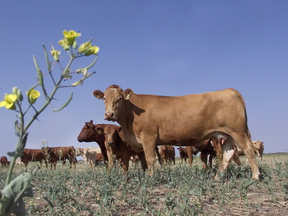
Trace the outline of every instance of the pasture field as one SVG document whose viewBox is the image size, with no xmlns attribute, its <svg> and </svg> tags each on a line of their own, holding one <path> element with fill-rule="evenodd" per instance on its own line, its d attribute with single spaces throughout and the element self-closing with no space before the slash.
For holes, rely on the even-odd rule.
<svg viewBox="0 0 288 216">
<path fill-rule="evenodd" d="M 181 164 L 178 158 L 176 165 L 156 166 L 155 171 L 152 177 L 146 175 L 138 164 L 136 168 L 132 163 L 128 173 L 128 182 L 123 174 L 123 170 L 116 167 L 109 173 L 103 164 L 92 169 L 83 164 L 77 164 L 76 169 L 69 169 L 69 162 L 65 165 L 58 163 L 56 170 L 49 170 L 43 166 L 36 172 L 38 163 L 29 163 L 27 172 L 32 172 L 34 176 L 31 185 L 34 192 L 34 198 L 24 198 L 29 215 L 106 215 L 116 216 L 134 215 L 236 215 L 262 216 L 267 215 L 288 215 L 288 154 L 265 154 L 262 161 L 257 159 L 262 176 L 261 182 L 250 180 L 251 172 L 245 156 L 241 156 L 242 166 L 237 166 L 233 161 L 218 182 L 213 179 L 217 170 L 217 166 L 204 172 L 199 157 L 195 157 L 191 168 L 187 163 Z M 7 167 L 0 167 L 1 187 L 4 188 Z M 14 175 L 25 172 L 24 166 L 15 166 Z"/>
</svg>

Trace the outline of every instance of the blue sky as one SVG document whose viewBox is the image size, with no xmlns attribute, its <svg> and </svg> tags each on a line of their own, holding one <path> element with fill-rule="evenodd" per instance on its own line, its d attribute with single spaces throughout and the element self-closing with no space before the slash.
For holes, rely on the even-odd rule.
<svg viewBox="0 0 288 216">
<path fill-rule="evenodd" d="M 3 100 L 5 93 L 11 93 L 12 86 L 16 86 L 25 92 L 36 83 L 36 73 L 32 56 L 35 55 L 47 81 L 47 91 L 51 92 L 52 85 L 48 77 L 42 47 L 43 42 L 49 51 L 51 42 L 59 50 L 58 41 L 63 38 L 62 30 L 74 30 L 83 34 L 78 39 L 79 45 L 94 37 L 93 44 L 100 47 L 98 63 L 91 69 L 97 73 L 91 77 L 81 87 L 60 89 L 52 105 L 57 108 L 62 105 L 73 91 L 74 97 L 70 105 L 60 112 L 54 112 L 48 107 L 35 123 L 30 127 L 27 148 L 41 148 L 41 140 L 46 139 L 49 146 L 67 146 L 82 147 L 95 146 L 95 143 L 78 143 L 77 137 L 85 122 L 92 120 L 96 123 L 112 123 L 104 121 L 104 102 L 94 98 L 92 91 L 98 89 L 103 91 L 112 84 L 117 84 L 124 89 L 129 88 L 140 94 L 177 95 L 200 93 L 228 88 L 236 88 L 243 96 L 246 103 L 249 127 L 253 140 L 263 140 L 265 147 L 264 153 L 288 152 L 287 140 L 288 136 L 288 84 L 288 1 L 278 1 L 187 1 L 133 1 L 88 1 L 24 1 L 0 1 L 0 24 L 1 28 L 0 41 L 0 100 Z M 13 128 L 17 113 L 0 107 L 0 128 L 1 134 L 0 155 L 6 155 L 7 151 L 14 150 L 17 140 Z M 88 57 L 77 61 L 71 67 L 75 69 L 86 66 L 92 59 Z M 63 65 L 69 58 L 66 53 L 61 49 Z M 34 104 L 38 109 L 44 103 L 42 98 Z M 56 66 L 53 71 L 55 75 L 61 73 Z M 72 83 L 78 80 L 81 76 L 73 76 Z M 30 120 L 32 109 L 26 121 Z M 27 101 L 22 105 L 27 108 Z"/>
</svg>

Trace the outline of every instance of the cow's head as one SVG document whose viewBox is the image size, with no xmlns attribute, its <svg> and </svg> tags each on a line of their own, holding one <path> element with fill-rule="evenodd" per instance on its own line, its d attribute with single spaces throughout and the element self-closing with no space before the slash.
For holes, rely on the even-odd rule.
<svg viewBox="0 0 288 216">
<path fill-rule="evenodd" d="M 89 142 L 93 141 L 93 140 L 95 136 L 95 128 L 93 122 L 93 120 L 89 121 L 91 122 L 85 122 L 85 124 L 77 138 L 78 142 Z"/>
<path fill-rule="evenodd" d="M 119 135 L 118 135 L 120 128 L 115 125 L 107 125 L 104 127 L 98 127 L 95 129 L 98 134 L 101 134 L 105 136 L 105 142 L 108 146 L 112 146 L 117 143 L 117 139 L 119 139 Z"/>
<path fill-rule="evenodd" d="M 105 106 L 105 110 L 104 119 L 110 121 L 117 121 L 119 117 L 123 113 L 125 106 L 125 100 L 128 100 L 133 93 L 134 92 L 130 89 L 126 89 L 125 92 L 118 86 L 116 85 L 110 85 L 112 86 L 108 87 L 104 93 L 102 91 L 98 90 L 93 91 L 93 94 L 96 98 L 105 100 L 104 101 Z"/>
</svg>

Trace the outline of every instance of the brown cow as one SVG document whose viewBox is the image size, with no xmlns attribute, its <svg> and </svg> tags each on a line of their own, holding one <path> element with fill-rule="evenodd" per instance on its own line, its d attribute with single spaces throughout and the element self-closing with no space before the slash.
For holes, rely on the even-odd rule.
<svg viewBox="0 0 288 216">
<path fill-rule="evenodd" d="M 7 158 L 6 156 L 1 156 L 0 163 L 1 161 L 1 166 L 5 166 L 10 164 L 10 163 Z"/>
<path fill-rule="evenodd" d="M 168 145 L 162 145 L 160 148 L 160 154 L 163 162 L 167 162 L 165 163 L 168 164 L 168 162 L 172 163 L 172 161 L 175 166 L 175 151 L 174 146 Z"/>
<path fill-rule="evenodd" d="M 93 120 L 89 121 L 91 122 L 85 122 L 85 124 L 82 129 L 77 138 L 78 142 L 97 142 L 100 148 L 104 158 L 104 161 L 108 161 L 107 151 L 105 145 L 105 136 L 102 134 L 100 134 L 96 133 L 95 129 L 98 125 L 100 127 L 104 127 L 107 125 L 105 124 L 93 124 Z"/>
<path fill-rule="evenodd" d="M 96 166 L 98 163 L 98 162 L 102 162 L 103 161 L 104 163 L 104 157 L 102 153 L 97 153 L 95 163 Z"/>
<path fill-rule="evenodd" d="M 193 152 L 195 148 L 192 146 L 188 146 L 185 148 L 181 147 L 177 148 L 179 151 L 180 156 L 181 160 L 181 164 L 183 162 L 183 158 L 186 163 L 187 161 L 187 157 L 190 165 L 191 166 L 192 166 L 193 160 Z"/>
<path fill-rule="evenodd" d="M 262 158 L 264 150 L 264 143 L 262 141 L 256 140 L 258 141 L 252 141 L 255 154 L 257 154 L 260 159 L 262 160 Z M 240 156 L 245 155 L 243 150 L 242 149 L 238 147 L 238 155 Z"/>
<path fill-rule="evenodd" d="M 89 121 L 91 122 L 85 122 L 85 124 L 77 138 L 79 142 L 97 142 L 99 146 L 104 157 L 104 161 L 108 161 L 107 148 L 106 150 L 105 141 L 105 137 L 103 133 L 99 133 L 94 129 L 99 128 L 104 128 L 107 126 L 112 125 L 113 127 L 116 125 L 110 124 L 93 124 L 93 120 Z M 141 152 L 137 152 L 137 155 L 141 162 L 141 164 L 146 164 L 145 155 L 143 149 Z M 157 146 L 155 149 L 157 155 L 159 155 L 159 152 Z M 159 159 L 159 163 L 161 164 L 161 159 Z M 123 137 L 123 135 L 121 135 L 121 140 Z"/>
<path fill-rule="evenodd" d="M 194 94 L 182 96 L 164 96 L 135 94 L 130 88 L 123 91 L 118 85 L 110 85 L 103 94 L 99 89 L 92 92 L 96 98 L 104 100 L 105 108 L 104 120 L 117 121 L 121 126 L 123 133 L 125 142 L 132 147 L 133 150 L 137 152 L 145 151 L 145 155 L 148 167 L 149 174 L 152 174 L 155 160 L 155 146 L 165 144 L 183 146 L 193 146 L 206 140 L 215 139 L 224 134 L 232 138 L 220 144 L 223 151 L 222 163 L 219 167 L 219 172 L 223 172 L 227 167 L 234 154 L 233 140 L 243 149 L 249 161 L 252 172 L 252 178 L 259 180 L 260 173 L 255 156 L 252 143 L 249 137 L 249 131 L 247 123 L 247 115 L 244 100 L 240 93 L 236 90 L 232 89 L 228 89 L 200 94 Z M 218 175 L 214 176 L 217 180 Z"/>
<path fill-rule="evenodd" d="M 74 164 L 74 168 L 76 168 L 77 158 L 76 160 L 75 148 L 72 146 L 68 146 L 70 147 L 46 147 L 46 151 L 45 152 L 46 156 L 48 159 L 48 161 L 51 165 L 50 169 L 52 169 L 52 165 L 54 165 L 54 169 L 56 169 L 56 165 L 58 160 L 62 160 L 64 165 L 67 159 L 70 163 L 70 168 L 72 168 L 72 163 Z"/>
<path fill-rule="evenodd" d="M 29 161 L 39 161 L 42 166 L 42 164 L 43 159 L 46 165 L 46 169 L 48 166 L 47 162 L 46 158 L 47 158 L 45 154 L 45 149 L 29 149 L 25 148 L 23 151 L 23 156 L 21 158 L 21 163 L 22 161 L 27 168 L 27 166 Z"/>
<path fill-rule="evenodd" d="M 121 137 L 122 135 L 121 129 L 119 126 L 115 125 L 109 125 L 101 126 L 97 125 L 95 129 L 95 131 L 99 134 L 103 134 L 105 137 L 105 146 L 107 151 L 108 161 L 108 168 L 111 169 L 113 165 L 114 161 L 113 156 L 115 155 L 117 159 L 121 161 L 124 172 L 126 174 L 129 168 L 129 164 L 130 156 L 133 156 L 134 154 L 130 147 L 127 146 L 123 141 Z"/>
</svg>

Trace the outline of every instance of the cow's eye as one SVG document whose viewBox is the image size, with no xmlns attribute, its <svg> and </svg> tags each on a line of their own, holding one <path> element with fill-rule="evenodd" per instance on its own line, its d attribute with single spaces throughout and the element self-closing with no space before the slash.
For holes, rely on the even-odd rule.
<svg viewBox="0 0 288 216">
<path fill-rule="evenodd" d="M 106 99 L 106 97 L 103 97 L 104 102 Z"/>
</svg>

